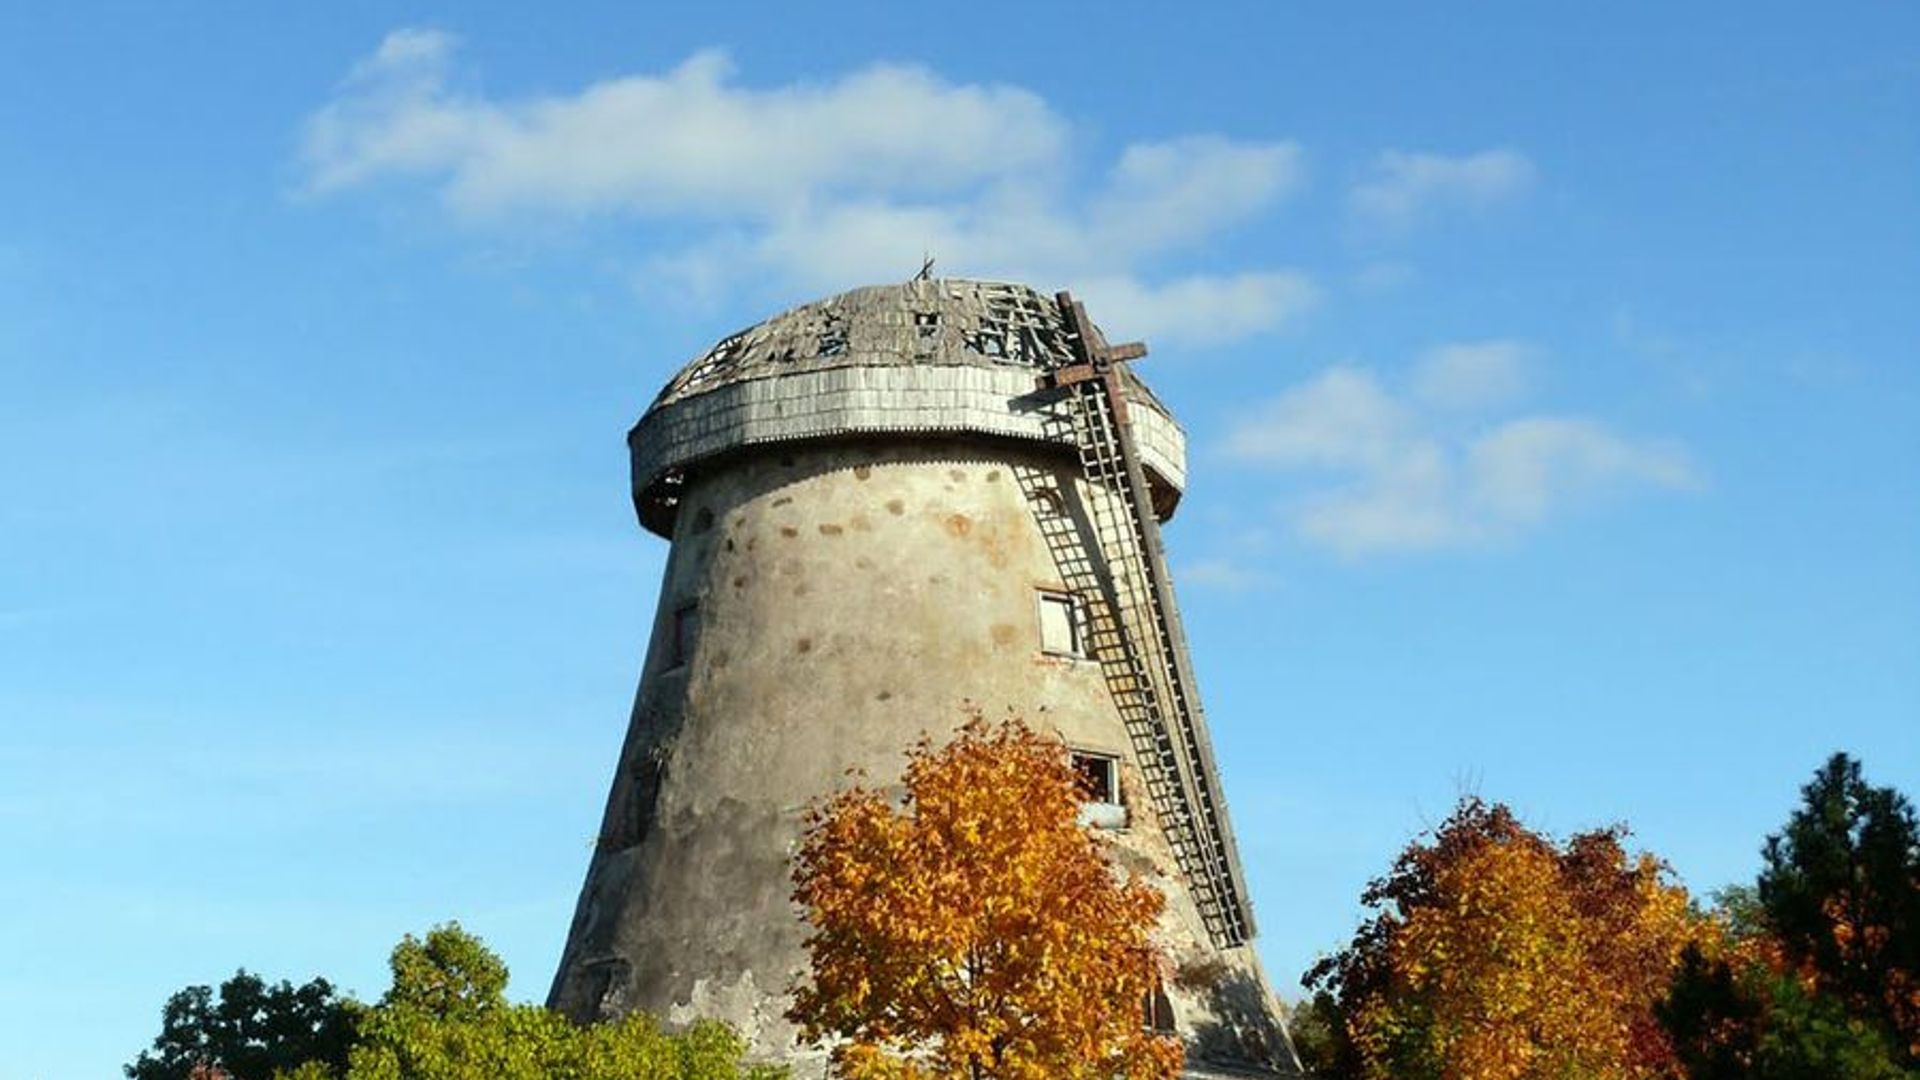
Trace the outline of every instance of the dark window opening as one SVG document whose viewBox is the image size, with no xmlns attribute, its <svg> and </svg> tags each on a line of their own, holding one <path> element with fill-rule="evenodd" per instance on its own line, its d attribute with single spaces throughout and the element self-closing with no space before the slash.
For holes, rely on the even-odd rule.
<svg viewBox="0 0 1920 1080">
<path fill-rule="evenodd" d="M 586 997 L 593 1003 L 595 1019 L 619 1015 L 624 1009 L 631 982 L 631 963 L 615 956 L 586 961 L 581 965 L 579 977 L 585 981 L 589 988 Z"/>
<path fill-rule="evenodd" d="M 1072 766 L 1079 779 L 1084 799 L 1088 802 L 1110 804 L 1119 804 L 1118 759 L 1108 755 L 1074 751 L 1071 756 Z"/>
<path fill-rule="evenodd" d="M 669 644 L 668 668 L 684 667 L 690 660 L 699 631 L 699 610 L 697 604 L 689 603 L 674 610 Z"/>
<path fill-rule="evenodd" d="M 632 769 L 630 784 L 626 794 L 624 811 L 614 826 L 617 831 L 613 835 L 602 838 L 601 846 L 619 851 L 638 845 L 647 837 L 656 822 L 661 791 L 665 776 L 665 761 L 658 749 L 646 754 Z"/>
<path fill-rule="evenodd" d="M 1159 1034 L 1170 1034 L 1175 1032 L 1176 1028 L 1170 1001 L 1160 981 L 1156 978 L 1153 987 L 1144 995 L 1143 1010 L 1143 1025 L 1146 1030 Z"/>
<path fill-rule="evenodd" d="M 1124 829 L 1129 825 L 1128 812 L 1122 801 L 1119 759 L 1112 755 L 1093 752 L 1073 751 L 1069 760 L 1079 782 L 1083 801 L 1078 819 L 1082 826 L 1104 829 Z"/>
</svg>

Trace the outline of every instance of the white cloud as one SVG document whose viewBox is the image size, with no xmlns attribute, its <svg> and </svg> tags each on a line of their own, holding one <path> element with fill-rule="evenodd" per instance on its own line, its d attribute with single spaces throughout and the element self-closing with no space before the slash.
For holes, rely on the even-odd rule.
<svg viewBox="0 0 1920 1080">
<path fill-rule="evenodd" d="M 1383 464 L 1360 475 L 1349 486 L 1309 498 L 1294 514 L 1296 530 L 1304 539 L 1347 555 L 1440 548 L 1476 542 L 1487 537 L 1487 528 L 1456 495 L 1453 464 L 1445 447 L 1435 441 L 1424 439 L 1406 442 L 1380 455 Z"/>
<path fill-rule="evenodd" d="M 1227 449 L 1236 458 L 1286 468 L 1313 466 L 1338 469 L 1381 470 L 1391 462 L 1412 429 L 1412 415 L 1380 387 L 1369 371 L 1343 366 L 1330 369 L 1314 379 L 1271 400 L 1228 434 Z"/>
<path fill-rule="evenodd" d="M 1094 184 L 1076 184 L 1070 125 L 1041 98 L 1016 86 L 950 83 L 922 67 L 876 64 L 825 82 L 758 88 L 741 85 L 725 53 L 701 51 L 670 71 L 609 78 L 564 95 L 499 100 L 456 89 L 454 38 L 431 30 L 392 33 L 308 121 L 303 148 L 306 192 L 325 196 L 397 177 L 429 185 L 449 211 L 471 224 L 502 226 L 520 218 L 613 215 L 693 230 L 691 238 L 646 260 L 635 276 L 642 291 L 713 293 L 750 278 L 823 289 L 908 277 L 930 253 L 947 272 L 1069 285 L 1113 298 L 1102 319 L 1188 342 L 1221 341 L 1278 327 L 1310 306 L 1318 291 L 1300 271 L 1269 267 L 1210 277 L 1156 273 L 1163 260 L 1251 220 L 1302 188 L 1306 173 L 1298 146 L 1197 134 L 1126 146 Z"/>
<path fill-rule="evenodd" d="M 947 191 L 1008 171 L 1049 167 L 1059 157 L 1066 127 L 1039 98 L 1021 89 L 995 86 L 949 86 L 918 68 L 877 64 L 831 84 L 756 91 L 732 85 L 733 66 L 722 52 L 704 50 L 665 74 L 620 77 L 593 84 L 574 95 L 498 103 L 453 92 L 449 83 L 455 40 L 437 32 L 404 30 L 390 34 L 373 56 L 356 67 L 339 97 L 310 118 L 305 147 L 311 189 L 325 193 L 391 173 L 436 176 L 451 207 L 482 216 L 514 210 L 663 213 L 769 211 L 831 191 Z"/>
<path fill-rule="evenodd" d="M 440 70 L 456 43 L 452 36 L 442 31 L 423 28 L 404 28 L 387 34 L 373 55 L 356 66 L 353 77 L 361 79 L 376 78 L 387 72 L 424 69 Z"/>
<path fill-rule="evenodd" d="M 1268 572 L 1231 558 L 1214 557 L 1183 564 L 1175 575 L 1178 582 L 1203 588 L 1214 588 L 1232 591 L 1245 591 L 1267 589 L 1277 584 L 1275 577 Z"/>
<path fill-rule="evenodd" d="M 1115 339 L 1138 337 L 1205 345 L 1231 341 L 1280 328 L 1317 304 L 1321 292 L 1307 275 L 1292 270 L 1217 276 L 1190 276 L 1151 286 L 1127 277 L 1082 278 L 1078 291 Z"/>
<path fill-rule="evenodd" d="M 1097 198 L 1091 214 L 1093 230 L 1117 251 L 1133 249 L 1149 252 L 1181 246 L 1192 237 L 1208 235 L 1255 215 L 1277 200 L 1297 192 L 1305 183 L 1304 155 L 1291 143 L 1241 144 L 1216 136 L 1192 136 L 1164 142 L 1129 144 L 1111 171 L 1106 191 Z"/>
<path fill-rule="evenodd" d="M 1286 513 L 1301 539 L 1349 556 L 1479 545 L 1509 539 L 1543 524 L 1553 513 L 1612 493 L 1641 488 L 1686 490 L 1701 482 L 1685 449 L 1671 441 L 1630 438 L 1590 418 L 1539 414 L 1518 416 L 1484 427 L 1461 430 L 1449 425 L 1450 394 L 1472 389 L 1474 404 L 1489 404 L 1519 390 L 1512 382 L 1497 386 L 1502 396 L 1489 396 L 1485 373 L 1456 358 L 1497 354 L 1485 344 L 1435 350 L 1414 367 L 1405 391 L 1396 393 L 1371 371 L 1350 365 L 1337 366 L 1251 410 L 1229 433 L 1224 449 L 1235 459 L 1289 473 L 1314 470 Z M 1516 343 L 1500 343 L 1502 351 L 1520 356 L 1529 350 Z"/>
<path fill-rule="evenodd" d="M 1504 404 L 1522 397 L 1529 383 L 1528 362 L 1531 350 L 1522 343 L 1508 339 L 1448 344 L 1436 347 L 1423 354 L 1412 373 L 1411 390 L 1424 403 L 1441 408 L 1467 410 Z"/>
<path fill-rule="evenodd" d="M 1386 150 L 1377 157 L 1367 178 L 1354 187 L 1348 196 L 1351 210 L 1362 220 L 1377 226 L 1401 230 L 1433 211 L 1445 207 L 1484 208 L 1524 193 L 1534 184 L 1538 170 L 1527 156 L 1507 148 L 1453 157 L 1437 154 Z"/>
<path fill-rule="evenodd" d="M 1472 486 L 1469 496 L 1496 518 L 1516 525 L 1537 523 L 1566 496 L 1612 487 L 1641 485 L 1680 490 L 1697 484 L 1696 473 L 1683 449 L 1669 441 L 1624 439 L 1593 420 L 1574 417 L 1538 416 L 1512 420 L 1475 439 L 1467 448 L 1466 474 Z"/>
</svg>

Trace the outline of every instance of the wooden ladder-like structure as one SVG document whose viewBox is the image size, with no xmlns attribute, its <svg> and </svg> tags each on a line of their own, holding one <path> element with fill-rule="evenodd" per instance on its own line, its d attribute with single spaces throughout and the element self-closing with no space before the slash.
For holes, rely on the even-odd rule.
<svg viewBox="0 0 1920 1080">
<path fill-rule="evenodd" d="M 1164 555 L 1159 526 L 1123 392 L 1124 363 L 1146 355 L 1144 344 L 1108 345 L 1077 300 L 1065 291 L 1057 295 L 1073 360 L 1042 375 L 1041 387 L 1063 389 L 1089 495 L 1088 518 L 1105 610 L 1091 619 L 1091 641 L 1133 740 L 1147 790 L 1214 945 L 1227 948 L 1244 944 L 1254 933 L 1251 909 Z"/>
</svg>

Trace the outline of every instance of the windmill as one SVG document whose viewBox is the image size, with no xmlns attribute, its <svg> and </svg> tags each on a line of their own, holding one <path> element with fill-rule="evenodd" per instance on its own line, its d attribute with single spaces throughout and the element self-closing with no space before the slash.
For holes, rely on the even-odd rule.
<svg viewBox="0 0 1920 1080">
<path fill-rule="evenodd" d="M 862 288 L 802 306 L 724 338 L 669 380 L 629 436 L 634 502 L 642 527 L 671 541 L 636 701 L 549 1004 L 585 1022 L 643 1009 L 675 1022 L 709 1015 L 734 1023 L 761 1057 L 789 1061 L 803 1077 L 820 1065 L 785 1022 L 788 987 L 805 962 L 787 865 L 805 807 L 857 768 L 884 784 L 925 728 L 962 720 L 961 702 L 1015 710 L 1061 737 L 1092 782 L 1083 821 L 1108 830 L 1126 872 L 1151 875 L 1169 900 L 1159 931 L 1179 966 L 1142 1018 L 1183 1038 L 1194 1075 L 1284 1075 L 1298 1068 L 1251 943 L 1253 919 L 1160 538 L 1185 486 L 1184 433 L 1129 366 L 1145 348 L 1109 345 L 1072 296 L 1047 297 L 1021 285 L 921 277 L 902 284 Z"/>
</svg>

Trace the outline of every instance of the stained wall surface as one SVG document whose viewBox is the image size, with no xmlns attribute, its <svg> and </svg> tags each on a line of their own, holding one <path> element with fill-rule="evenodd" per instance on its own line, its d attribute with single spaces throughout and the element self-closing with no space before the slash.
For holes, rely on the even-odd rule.
<svg viewBox="0 0 1920 1080">
<path fill-rule="evenodd" d="M 688 474 L 673 525 L 673 542 L 631 726 L 550 1004 L 583 1021 L 643 1009 L 676 1021 L 715 1016 L 737 1025 L 759 1055 L 816 1068 L 819 1054 L 797 1045 L 784 1018 L 788 989 L 804 969 L 801 922 L 790 900 L 790 864 L 805 807 L 861 767 L 874 783 L 897 783 L 905 749 L 925 732 L 944 733 L 963 723 L 969 702 L 993 717 L 1012 710 L 1078 748 L 1119 756 L 1128 821 L 1116 849 L 1125 872 L 1148 877 L 1169 896 L 1162 932 L 1179 965 L 1167 993 L 1191 1059 L 1282 1069 L 1292 1061 L 1275 1005 L 1250 949 L 1212 948 L 1141 786 L 1133 751 L 1098 662 L 1042 651 L 1038 593 L 1076 584 L 1058 556 L 1063 540 L 1087 544 L 1077 461 L 1060 449 L 976 436 L 949 440 L 856 439 L 775 447 L 715 460 Z"/>
</svg>

